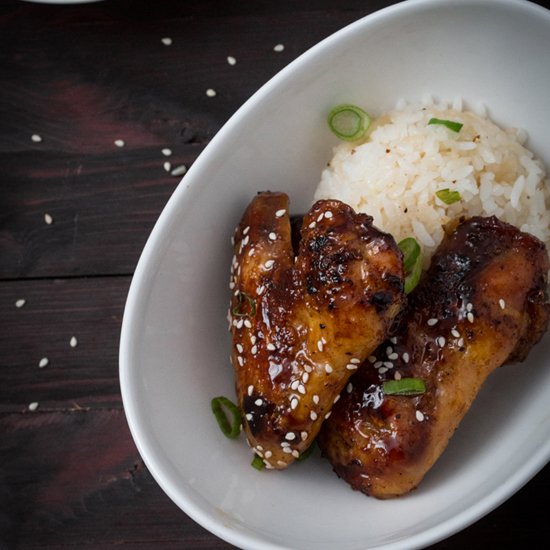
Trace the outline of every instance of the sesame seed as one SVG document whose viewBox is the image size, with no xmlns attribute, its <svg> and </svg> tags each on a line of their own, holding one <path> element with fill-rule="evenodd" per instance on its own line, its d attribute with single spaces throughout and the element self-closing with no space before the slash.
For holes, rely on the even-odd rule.
<svg viewBox="0 0 550 550">
<path fill-rule="evenodd" d="M 250 235 L 246 235 L 242 241 L 242 245 L 245 246 L 247 245 L 250 239 Z"/>
<path fill-rule="evenodd" d="M 254 388 L 253 385 L 249 385 L 247 389 L 248 396 L 251 396 L 253 392 Z"/>
<path fill-rule="evenodd" d="M 471 323 L 475 322 L 474 321 L 474 316 L 472 312 L 470 312 L 472 311 L 468 312 L 467 317 L 468 321 Z"/>
<path fill-rule="evenodd" d="M 472 311 L 473 307 L 473 304 L 472 303 L 468 303 L 466 306 L 466 310 L 469 312 Z"/>
<path fill-rule="evenodd" d="M 383 365 L 383 361 L 377 361 L 374 363 L 374 367 L 378 369 L 380 367 Z"/>
<path fill-rule="evenodd" d="M 239 342 L 238 344 L 237 342 L 236 347 L 239 352 L 239 353 L 243 353 L 243 347 Z"/>
<path fill-rule="evenodd" d="M 351 360 L 350 358 L 350 363 L 353 364 L 360 364 L 360 360 L 357 358 L 352 358 Z"/>
<path fill-rule="evenodd" d="M 168 46 L 172 45 L 172 39 L 169 37 L 165 37 L 161 39 L 162 44 L 166 45 L 164 46 Z"/>
<path fill-rule="evenodd" d="M 238 329 L 242 328 L 244 321 L 243 319 L 239 319 L 237 322 L 236 327 Z"/>
<path fill-rule="evenodd" d="M 428 318 L 427 325 L 429 326 L 433 326 L 438 323 L 438 319 L 434 318 L 430 318 L 429 320 Z"/>
<path fill-rule="evenodd" d="M 37 134 L 33 134 L 31 137 L 31 140 L 36 143 L 38 143 L 42 142 L 42 138 L 41 136 Z"/>
<path fill-rule="evenodd" d="M 312 368 L 309 364 L 305 364 L 304 366 L 304 370 L 309 373 L 313 372 L 312 371 Z"/>
<path fill-rule="evenodd" d="M 274 264 L 274 260 L 272 259 L 265 261 L 264 267 L 267 269 L 271 269 L 272 268 Z"/>
<path fill-rule="evenodd" d="M 290 386 L 292 390 L 296 390 L 298 387 L 300 383 L 300 381 L 298 380 L 294 380 L 291 384 L 291 386 Z"/>
<path fill-rule="evenodd" d="M 281 209 L 277 211 L 276 210 L 275 215 L 278 219 L 279 218 L 285 215 L 286 211 L 286 209 Z"/>
<path fill-rule="evenodd" d="M 206 95 L 209 97 L 215 97 L 216 95 L 216 91 L 214 89 L 210 88 L 209 87 L 206 91 Z"/>
<path fill-rule="evenodd" d="M 316 221 L 312 221 L 308 226 L 308 228 L 312 229 L 316 227 Z"/>
<path fill-rule="evenodd" d="M 346 367 L 347 370 L 351 370 L 351 371 L 359 369 L 358 368 L 358 366 L 354 364 L 347 364 Z"/>
<path fill-rule="evenodd" d="M 38 363 L 39 368 L 43 368 L 47 366 L 49 362 L 48 358 L 46 357 L 44 357 L 40 359 L 39 364 Z"/>
<path fill-rule="evenodd" d="M 320 395 L 315 394 L 314 396 L 313 394 L 312 401 L 316 404 L 318 404 L 320 399 L 319 396 Z"/>
<path fill-rule="evenodd" d="M 397 337 L 392 337 L 391 339 L 390 337 L 390 343 L 391 341 L 394 345 L 397 344 Z"/>
<path fill-rule="evenodd" d="M 298 407 L 299 402 L 298 398 L 294 397 L 293 399 L 292 397 L 291 403 L 290 405 L 292 410 L 296 409 L 297 405 Z"/>
<path fill-rule="evenodd" d="M 404 362 L 407 364 L 409 363 L 410 357 L 408 353 L 406 352 L 404 352 L 402 356 Z"/>
<path fill-rule="evenodd" d="M 264 455 L 267 459 L 271 458 L 272 454 L 272 451 L 268 450 L 267 450 Z"/>
<path fill-rule="evenodd" d="M 51 225 L 53 222 L 53 218 L 49 213 L 45 213 L 44 216 L 44 220 L 47 225 Z"/>
<path fill-rule="evenodd" d="M 250 226 L 246 226 L 243 230 L 242 233 L 243 235 L 247 235 L 250 229 Z"/>
<path fill-rule="evenodd" d="M 17 299 L 15 303 L 15 307 L 17 308 L 21 308 L 26 304 L 26 300 L 24 299 Z"/>
<path fill-rule="evenodd" d="M 74 336 L 72 336 L 69 343 L 70 345 L 70 347 L 74 348 L 78 345 L 78 341 L 76 337 Z"/>
<path fill-rule="evenodd" d="M 378 369 L 378 373 L 381 374 L 383 374 L 388 371 L 388 368 L 384 367 L 382 367 Z"/>
<path fill-rule="evenodd" d="M 389 345 L 386 349 L 386 355 L 389 355 L 393 353 L 393 348 L 390 346 Z"/>
<path fill-rule="evenodd" d="M 331 211 L 327 211 L 326 213 L 325 211 L 324 217 L 327 219 L 329 219 L 333 217 L 333 213 Z"/>
<path fill-rule="evenodd" d="M 175 168 L 171 171 L 171 175 L 174 176 L 180 176 L 186 173 L 187 169 L 188 168 L 184 165 L 179 165 L 179 166 Z"/>
<path fill-rule="evenodd" d="M 324 417 L 326 419 L 328 419 L 330 416 L 332 412 L 333 411 L 329 411 Z"/>
<path fill-rule="evenodd" d="M 388 361 L 383 363 L 384 367 L 387 367 L 385 368 L 389 369 L 393 368 L 394 364 L 392 362 Z"/>
<path fill-rule="evenodd" d="M 308 436 L 308 432 L 306 431 L 302 431 L 300 435 L 301 435 L 302 442 L 306 440 Z"/>
<path fill-rule="evenodd" d="M 293 452 L 291 448 L 289 447 L 283 447 L 283 452 L 289 454 L 291 454 Z"/>
<path fill-rule="evenodd" d="M 255 335 L 250 335 L 250 341 L 253 346 L 255 344 L 257 339 Z"/>
<path fill-rule="evenodd" d="M 234 66 L 237 62 L 235 57 L 231 56 L 227 56 L 227 61 L 229 65 Z"/>
<path fill-rule="evenodd" d="M 253 255 L 255 251 L 254 247 L 253 247 L 249 249 L 248 254 L 249 257 L 253 256 Z"/>
<path fill-rule="evenodd" d="M 455 329 L 457 328 L 453 328 L 451 331 L 452 336 L 456 337 L 454 338 L 458 338 L 460 337 L 460 333 Z"/>
<path fill-rule="evenodd" d="M 259 399 L 256 399 L 254 403 L 255 403 L 256 406 L 261 406 L 263 404 L 263 400 L 261 398 L 257 398 Z"/>
<path fill-rule="evenodd" d="M 118 139 L 114 141 L 115 146 L 116 146 L 120 148 L 125 146 L 125 141 L 121 139 Z"/>
<path fill-rule="evenodd" d="M 462 338 L 460 338 L 457 343 L 459 347 L 463 347 L 464 343 L 464 339 Z"/>
<path fill-rule="evenodd" d="M 398 371 L 397 370 L 394 374 L 394 379 L 396 380 L 400 380 L 402 377 L 400 372 Z"/>
<path fill-rule="evenodd" d="M 271 351 L 275 351 L 276 349 L 275 345 L 271 343 L 268 343 L 266 347 L 267 347 L 267 349 Z"/>
<path fill-rule="evenodd" d="M 299 393 L 302 393 L 300 394 L 305 395 L 306 393 L 306 389 L 304 385 L 303 384 L 299 384 L 298 389 Z"/>
<path fill-rule="evenodd" d="M 239 365 L 242 367 L 244 363 L 244 361 L 242 356 L 238 355 L 237 358 Z"/>
<path fill-rule="evenodd" d="M 499 304 L 500 308 L 504 310 L 506 306 L 506 304 L 504 300 L 504 299 L 501 298 L 499 301 Z"/>
<path fill-rule="evenodd" d="M 245 327 L 250 329 L 251 327 L 252 329 L 252 324 L 250 320 L 249 319 L 245 319 L 244 321 L 244 325 Z"/>
<path fill-rule="evenodd" d="M 368 361 L 371 363 L 377 362 L 376 361 L 376 356 L 372 355 L 368 357 Z"/>
<path fill-rule="evenodd" d="M 253 417 L 254 416 L 250 413 L 247 413 L 245 416 L 245 418 L 249 421 L 251 421 Z"/>
<path fill-rule="evenodd" d="M 163 167 L 166 172 L 170 172 L 171 170 L 171 163 L 168 161 L 167 161 L 163 163 Z"/>
<path fill-rule="evenodd" d="M 251 351 L 252 355 L 256 355 L 257 351 L 257 347 L 255 344 L 251 349 Z"/>
<path fill-rule="evenodd" d="M 395 352 L 393 353 L 389 355 L 388 354 L 388 359 L 393 360 L 391 361 L 396 360 L 398 359 L 398 354 Z"/>
<path fill-rule="evenodd" d="M 230 281 L 229 285 L 229 289 L 232 290 L 235 288 L 235 283 L 234 281 Z"/>
<path fill-rule="evenodd" d="M 324 351 L 323 350 L 323 342 L 320 340 L 318 340 L 317 343 L 317 347 L 320 352 Z"/>
<path fill-rule="evenodd" d="M 353 385 L 350 381 L 350 383 L 348 383 L 346 388 L 347 392 L 347 393 L 351 393 L 353 389 Z"/>
<path fill-rule="evenodd" d="M 273 50 L 278 53 L 282 52 L 284 49 L 284 45 L 282 44 L 278 44 L 274 46 Z"/>
<path fill-rule="evenodd" d="M 37 410 L 39 406 L 39 403 L 37 402 L 33 402 L 28 405 L 28 409 L 33 412 Z"/>
<path fill-rule="evenodd" d="M 289 441 L 291 441 L 295 439 L 296 437 L 295 433 L 291 432 L 289 432 L 285 435 L 285 439 Z"/>
<path fill-rule="evenodd" d="M 300 454 L 298 450 L 292 450 L 292 456 L 295 458 L 299 458 Z"/>
<path fill-rule="evenodd" d="M 415 414 L 416 418 L 419 422 L 421 422 L 425 419 L 424 414 L 420 411 L 417 410 Z"/>
<path fill-rule="evenodd" d="M 168 156 L 167 157 L 172 155 L 172 150 L 168 148 L 163 148 L 161 151 L 164 156 Z"/>
<path fill-rule="evenodd" d="M 334 404 L 340 399 L 340 394 L 338 394 L 333 401 L 333 405 Z"/>
<path fill-rule="evenodd" d="M 265 287 L 264 285 L 260 285 L 256 290 L 257 295 L 261 295 L 265 291 Z"/>
<path fill-rule="evenodd" d="M 278 238 L 277 237 L 276 233 L 272 232 L 270 234 L 269 232 L 268 238 L 273 241 L 274 241 Z"/>
<path fill-rule="evenodd" d="M 302 375 L 302 380 L 305 385 L 309 379 L 309 374 L 306 372 L 305 371 Z"/>
<path fill-rule="evenodd" d="M 436 340 L 437 345 L 442 348 L 443 347 L 445 346 L 446 341 L 444 337 L 443 336 L 439 336 Z"/>
<path fill-rule="evenodd" d="M 318 416 L 316 412 L 315 411 L 311 411 L 310 414 L 310 419 L 314 421 L 316 420 Z"/>
<path fill-rule="evenodd" d="M 326 373 L 330 374 L 331 372 L 332 374 L 333 369 L 329 364 L 325 364 L 325 369 Z"/>
</svg>

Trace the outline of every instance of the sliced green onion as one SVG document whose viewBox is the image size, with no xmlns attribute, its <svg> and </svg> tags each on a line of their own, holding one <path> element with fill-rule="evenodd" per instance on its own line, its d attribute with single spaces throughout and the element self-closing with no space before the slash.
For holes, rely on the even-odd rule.
<svg viewBox="0 0 550 550">
<path fill-rule="evenodd" d="M 300 462 L 305 460 L 313 453 L 315 446 L 315 441 L 313 441 L 307 449 L 299 455 L 299 456 L 296 460 Z"/>
<path fill-rule="evenodd" d="M 457 191 L 452 191 L 447 188 L 436 191 L 436 196 L 443 202 L 448 205 L 452 204 L 461 200 L 461 194 Z"/>
<path fill-rule="evenodd" d="M 398 245 L 404 256 L 403 260 L 405 273 L 405 279 L 404 290 L 407 295 L 418 285 L 422 271 L 422 256 L 420 247 L 415 239 L 411 237 L 408 237 L 399 242 Z"/>
<path fill-rule="evenodd" d="M 419 245 L 415 239 L 411 237 L 408 237 L 399 242 L 398 246 L 402 252 L 404 257 L 404 268 L 406 272 L 412 269 L 418 257 L 421 253 L 421 249 Z"/>
<path fill-rule="evenodd" d="M 383 391 L 385 395 L 397 395 L 412 396 L 424 394 L 426 390 L 425 382 L 419 378 L 403 378 L 398 380 L 388 380 L 383 382 Z"/>
<path fill-rule="evenodd" d="M 256 454 L 251 462 L 251 466 L 258 470 L 262 470 L 265 469 L 265 464 L 263 460 L 260 456 L 257 455 Z"/>
<path fill-rule="evenodd" d="M 256 313 L 256 304 L 254 299 L 250 295 L 240 290 L 237 296 L 238 300 L 238 304 L 232 309 L 232 315 L 239 317 L 254 317 Z M 250 311 L 245 311 L 246 308 Z"/>
<path fill-rule="evenodd" d="M 212 398 L 211 404 L 211 408 L 221 430 L 226 437 L 233 439 L 239 435 L 241 428 L 241 415 L 238 407 L 229 398 L 222 396 Z M 231 420 L 227 417 L 224 407 L 231 415 Z"/>
<path fill-rule="evenodd" d="M 363 110 L 355 105 L 347 104 L 341 104 L 333 108 L 328 115 L 328 123 L 333 133 L 341 139 L 349 141 L 355 141 L 362 137 L 366 132 L 371 122 L 370 116 Z"/>
<path fill-rule="evenodd" d="M 437 125 L 442 125 L 453 131 L 458 133 L 461 129 L 463 126 L 463 124 L 459 122 L 448 120 L 435 118 L 431 118 L 428 123 L 428 125 L 436 124 Z"/>
</svg>

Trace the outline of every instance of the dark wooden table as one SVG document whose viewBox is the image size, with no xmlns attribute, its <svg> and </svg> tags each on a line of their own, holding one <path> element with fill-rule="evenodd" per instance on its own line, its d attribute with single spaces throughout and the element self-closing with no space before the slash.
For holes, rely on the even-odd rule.
<svg viewBox="0 0 550 550">
<path fill-rule="evenodd" d="M 269 78 L 316 42 L 351 22 L 393 2 L 360 0 L 194 1 L 113 0 L 77 6 L 54 6 L 2 0 L 0 11 L 0 548 L 106 548 L 120 544 L 130 548 L 231 548 L 182 513 L 159 488 L 144 465 L 129 434 L 121 402 L 118 374 L 118 343 L 125 298 L 139 254 L 157 218 L 181 177 L 170 173 L 181 165 L 188 168 L 230 115 Z M 438 549 L 540 547 L 550 538 L 550 526 L 540 508 L 550 490 L 550 466 L 545 467 L 529 484 L 491 514 L 462 532 L 434 546 Z"/>
</svg>

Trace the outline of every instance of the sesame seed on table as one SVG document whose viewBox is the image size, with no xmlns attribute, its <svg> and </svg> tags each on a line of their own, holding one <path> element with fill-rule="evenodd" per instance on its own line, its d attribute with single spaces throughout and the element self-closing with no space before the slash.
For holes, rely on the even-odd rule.
<svg viewBox="0 0 550 550">
<path fill-rule="evenodd" d="M 354 0 L 250 1 L 241 2 L 120 0 L 64 6 L 3 0 L 0 9 L 0 329 L 0 548 L 104 548 L 117 545 L 143 549 L 182 548 L 189 550 L 232 548 L 184 514 L 157 485 L 141 459 L 126 425 L 118 378 L 118 349 L 122 316 L 129 285 L 142 248 L 165 203 L 196 158 L 229 117 L 271 77 L 314 44 L 353 21 L 395 2 Z M 549 465 L 514 496 L 480 521 L 432 547 L 436 549 L 540 546 L 550 535 L 550 525 L 533 519 L 540 517 L 538 503 L 550 489 Z M 307 437 L 307 432 L 287 432 L 284 453 L 292 453 L 292 444 Z M 392 370 L 397 353 L 390 348 L 376 368 Z M 304 372 L 295 389 L 304 395 L 310 373 Z M 475 324 L 475 304 L 464 307 L 467 320 Z M 281 236 L 275 230 L 267 236 L 275 247 Z M 277 269 L 276 263 L 268 259 L 265 270 Z M 255 354 L 259 343 L 249 338 Z M 347 370 L 359 367 L 352 358 Z M 498 305 L 506 308 L 505 296 Z"/>
</svg>

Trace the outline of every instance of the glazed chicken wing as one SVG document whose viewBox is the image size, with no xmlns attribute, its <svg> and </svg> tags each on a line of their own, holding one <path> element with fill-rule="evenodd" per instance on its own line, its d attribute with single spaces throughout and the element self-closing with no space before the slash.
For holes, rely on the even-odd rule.
<svg viewBox="0 0 550 550">
<path fill-rule="evenodd" d="M 522 360 L 546 330 L 548 321 L 547 288 L 548 256 L 545 246 L 538 239 L 494 218 L 477 218 L 461 223 L 441 244 L 420 284 L 409 296 L 409 303 L 393 337 L 385 342 L 352 378 L 331 416 L 324 424 L 318 439 L 323 453 L 331 462 L 336 473 L 356 489 L 379 498 L 396 497 L 415 488 L 443 451 L 487 376 L 503 363 Z M 383 393 L 384 380 L 411 378 L 424 380 L 426 390 L 422 395 L 408 396 Z"/>
<path fill-rule="evenodd" d="M 404 301 L 402 255 L 392 237 L 375 229 L 369 216 L 357 213 L 337 200 L 318 201 L 304 217 L 298 253 L 293 250 L 287 195 L 281 193 L 264 192 L 257 195 L 250 204 L 236 230 L 230 287 L 233 293 L 229 315 L 233 342 L 232 355 L 238 400 L 243 416 L 243 427 L 250 444 L 268 468 L 283 469 L 307 450 L 350 376 L 386 337 L 388 329 Z"/>
</svg>

